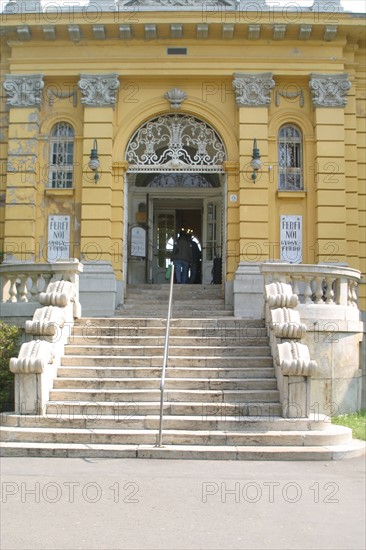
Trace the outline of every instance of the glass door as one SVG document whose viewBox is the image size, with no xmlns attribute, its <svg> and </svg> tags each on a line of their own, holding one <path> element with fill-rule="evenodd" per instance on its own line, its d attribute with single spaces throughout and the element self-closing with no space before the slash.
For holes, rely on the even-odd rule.
<svg viewBox="0 0 366 550">
<path fill-rule="evenodd" d="M 202 274 L 202 283 L 207 284 L 211 283 L 213 280 L 213 272 L 214 262 L 216 258 L 222 258 L 222 241 L 221 218 L 221 199 L 211 199 L 204 199 L 204 213 L 203 236 Z M 217 266 L 217 259 L 214 265 Z"/>
<path fill-rule="evenodd" d="M 170 258 L 173 250 L 175 237 L 175 210 L 167 210 L 157 209 L 154 214 L 154 234 L 153 257 L 153 278 L 155 284 L 160 284 L 169 282 L 165 278 L 166 270 L 170 262 Z"/>
</svg>

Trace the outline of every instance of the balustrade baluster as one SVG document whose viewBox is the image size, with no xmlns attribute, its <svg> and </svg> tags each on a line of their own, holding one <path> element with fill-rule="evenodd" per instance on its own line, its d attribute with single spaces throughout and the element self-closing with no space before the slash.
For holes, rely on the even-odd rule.
<svg viewBox="0 0 366 550">
<path fill-rule="evenodd" d="M 350 305 L 354 307 L 357 307 L 358 298 L 357 295 L 357 282 L 353 281 L 349 281 L 350 299 Z"/>
<path fill-rule="evenodd" d="M 19 274 L 20 283 L 18 291 L 19 297 L 19 302 L 28 302 L 28 298 L 27 295 L 28 293 L 27 284 L 28 275 L 24 274 Z"/>
<path fill-rule="evenodd" d="M 324 303 L 323 298 L 324 293 L 323 284 L 323 277 L 315 277 L 314 282 L 315 280 L 315 303 L 318 304 L 322 304 Z"/>
<path fill-rule="evenodd" d="M 30 276 L 32 283 L 30 290 L 30 301 L 33 302 L 37 302 L 38 290 L 38 286 L 39 274 L 37 273 L 35 274 L 31 274 Z"/>
<path fill-rule="evenodd" d="M 298 277 L 296 277 L 292 275 L 291 278 L 293 293 L 299 296 L 299 281 Z"/>
<path fill-rule="evenodd" d="M 8 298 L 7 302 L 17 302 L 17 289 L 16 282 L 18 277 L 16 276 L 18 275 L 10 275 L 9 278 L 10 282 L 9 293 L 9 300 Z"/>
<path fill-rule="evenodd" d="M 312 295 L 312 291 L 311 286 L 312 277 L 310 276 L 305 275 L 304 278 L 305 285 L 304 296 L 304 303 L 307 304 L 311 304 L 312 302 L 312 298 L 311 300 Z"/>
<path fill-rule="evenodd" d="M 335 280 L 335 278 L 331 277 L 326 277 L 325 282 L 326 280 L 326 291 L 325 296 L 327 305 L 328 304 L 333 304 L 334 302 L 334 295 L 333 284 Z"/>
</svg>

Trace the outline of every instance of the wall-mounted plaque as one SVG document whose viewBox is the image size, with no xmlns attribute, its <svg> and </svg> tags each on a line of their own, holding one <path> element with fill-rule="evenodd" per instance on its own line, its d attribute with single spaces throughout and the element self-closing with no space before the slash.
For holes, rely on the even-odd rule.
<svg viewBox="0 0 366 550">
<path fill-rule="evenodd" d="M 144 227 L 136 225 L 131 228 L 130 247 L 130 255 L 136 257 L 146 257 L 146 230 Z"/>
<path fill-rule="evenodd" d="M 70 259 L 70 216 L 54 215 L 48 216 L 48 262 L 54 262 L 61 261 Z"/>
<path fill-rule="evenodd" d="M 281 260 L 291 263 L 302 263 L 302 216 L 292 215 L 281 215 L 280 244 L 280 248 Z"/>
</svg>

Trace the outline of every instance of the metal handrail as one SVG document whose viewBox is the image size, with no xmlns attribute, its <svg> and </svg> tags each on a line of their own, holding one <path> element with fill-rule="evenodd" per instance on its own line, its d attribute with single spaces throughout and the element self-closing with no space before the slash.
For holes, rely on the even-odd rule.
<svg viewBox="0 0 366 550">
<path fill-rule="evenodd" d="M 174 275 L 174 264 L 172 264 L 170 282 L 169 299 L 167 319 L 165 338 L 163 359 L 162 374 L 160 386 L 160 407 L 159 426 L 159 430 L 157 438 L 157 442 L 156 446 L 161 448 L 162 442 L 162 437 L 163 415 L 164 397 L 165 381 L 166 369 L 168 360 L 169 348 L 170 326 L 173 293 Z"/>
</svg>

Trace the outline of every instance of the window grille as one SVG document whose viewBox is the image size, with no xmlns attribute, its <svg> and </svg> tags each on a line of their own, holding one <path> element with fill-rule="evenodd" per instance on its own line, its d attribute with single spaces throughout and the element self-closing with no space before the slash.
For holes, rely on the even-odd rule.
<svg viewBox="0 0 366 550">
<path fill-rule="evenodd" d="M 52 128 L 50 142 L 50 159 L 49 186 L 52 188 L 73 188 L 74 143 L 74 129 L 67 123 L 63 122 L 59 122 Z"/>
<path fill-rule="evenodd" d="M 298 191 L 303 190 L 302 159 L 302 134 L 300 130 L 294 126 L 290 125 L 286 125 L 280 128 L 279 133 L 278 144 L 279 148 L 278 152 L 279 172 L 279 189 L 287 191 Z"/>
</svg>

